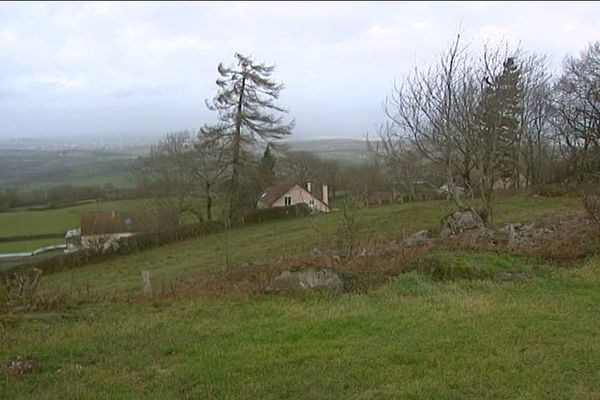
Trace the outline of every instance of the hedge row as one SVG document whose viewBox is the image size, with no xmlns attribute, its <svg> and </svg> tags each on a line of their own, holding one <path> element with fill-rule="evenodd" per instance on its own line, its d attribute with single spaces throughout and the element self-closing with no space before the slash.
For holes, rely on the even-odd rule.
<svg viewBox="0 0 600 400">
<path fill-rule="evenodd" d="M 303 203 L 298 204 L 286 207 L 278 207 L 258 210 L 243 217 L 242 223 L 253 223 L 278 219 L 283 219 L 292 217 L 305 216 L 309 215 L 312 212 L 309 206 Z"/>
</svg>

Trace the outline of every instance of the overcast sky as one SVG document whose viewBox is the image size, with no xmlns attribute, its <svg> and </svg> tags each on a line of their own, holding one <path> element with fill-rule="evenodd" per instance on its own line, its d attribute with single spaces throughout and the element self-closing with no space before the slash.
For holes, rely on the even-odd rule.
<svg viewBox="0 0 600 400">
<path fill-rule="evenodd" d="M 548 54 L 557 69 L 566 54 L 576 55 L 593 40 L 600 40 L 600 5 L 596 2 L 538 2 L 526 3 L 450 2 L 396 3 L 387 2 L 309 3 L 137 3 L 0 3 L 0 136 L 15 137 L 51 135 L 157 134 L 184 129 L 195 129 L 214 119 L 203 103 L 215 94 L 218 62 L 231 63 L 235 52 L 252 55 L 255 59 L 276 65 L 275 79 L 286 84 L 280 102 L 298 122 L 293 136 L 299 139 L 314 137 L 362 137 L 383 120 L 381 105 L 395 78 L 400 78 L 416 64 L 425 66 L 446 47 L 461 26 L 465 35 L 477 45 L 487 41 L 507 40 L 512 45 Z"/>
</svg>

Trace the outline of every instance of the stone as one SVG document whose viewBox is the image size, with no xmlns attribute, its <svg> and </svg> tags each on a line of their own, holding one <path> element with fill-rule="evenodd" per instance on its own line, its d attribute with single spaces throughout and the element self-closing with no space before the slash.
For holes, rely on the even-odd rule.
<svg viewBox="0 0 600 400">
<path fill-rule="evenodd" d="M 316 257 L 321 257 L 322 255 L 322 253 L 320 249 L 315 247 L 311 251 L 311 256 Z"/>
<path fill-rule="evenodd" d="M 519 223 L 515 224 L 506 224 L 499 232 L 507 236 L 509 245 L 528 245 L 540 241 L 547 232 L 547 228 L 537 228 L 534 223 L 525 225 Z"/>
<path fill-rule="evenodd" d="M 403 243 L 407 246 L 410 247 L 428 244 L 432 241 L 429 237 L 429 231 L 427 230 L 421 230 L 404 239 Z"/>
<path fill-rule="evenodd" d="M 324 290 L 333 293 L 340 293 L 343 289 L 343 281 L 335 270 L 331 268 L 310 267 L 300 271 L 285 271 L 281 274 L 270 281 L 266 288 L 266 292 L 288 292 L 304 290 Z"/>
<path fill-rule="evenodd" d="M 477 240 L 491 240 L 495 239 L 496 235 L 496 231 L 490 228 L 485 227 L 481 227 L 481 228 L 469 231 L 466 234 L 469 238 Z"/>
<path fill-rule="evenodd" d="M 482 218 L 476 213 L 470 210 L 465 211 L 457 211 L 449 215 L 442 220 L 442 228 L 440 234 L 441 238 L 447 238 L 454 235 L 459 234 L 465 231 L 470 230 L 483 228 L 484 224 Z"/>
</svg>

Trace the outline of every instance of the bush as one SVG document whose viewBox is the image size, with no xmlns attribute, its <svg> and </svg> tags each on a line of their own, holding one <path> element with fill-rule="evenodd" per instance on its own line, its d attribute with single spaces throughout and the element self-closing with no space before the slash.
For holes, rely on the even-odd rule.
<svg viewBox="0 0 600 400">
<path fill-rule="evenodd" d="M 583 197 L 583 205 L 585 209 L 592 219 L 600 226 L 600 196 L 597 191 L 588 189 L 584 192 Z"/>
<path fill-rule="evenodd" d="M 0 303 L 5 306 L 12 307 L 22 307 L 27 308 L 31 307 L 35 304 L 36 300 L 39 280 L 42 274 L 40 269 L 35 268 L 33 269 L 21 272 L 16 272 L 4 279 L 0 283 Z"/>
</svg>

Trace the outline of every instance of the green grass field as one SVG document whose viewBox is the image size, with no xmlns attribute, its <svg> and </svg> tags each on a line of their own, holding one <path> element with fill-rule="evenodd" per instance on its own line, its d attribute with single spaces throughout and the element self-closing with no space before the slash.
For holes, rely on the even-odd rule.
<svg viewBox="0 0 600 400">
<path fill-rule="evenodd" d="M 453 268 L 475 268 L 492 276 L 503 271 L 524 272 L 523 277 L 504 282 L 493 279 L 439 281 L 415 272 L 403 274 L 365 294 L 321 295 L 200 295 L 187 299 L 85 305 L 70 310 L 0 315 L 0 359 L 19 356 L 36 357 L 38 369 L 22 378 L 0 378 L 0 398 L 21 399 L 127 399 L 131 398 L 224 399 L 307 399 L 483 399 L 600 399 L 600 257 L 590 258 L 569 268 L 557 267 L 511 255 L 439 249 L 432 253 Z M 331 245 L 342 217 L 339 213 L 239 227 L 224 234 L 203 237 L 44 277 L 43 290 L 53 290 L 59 287 L 87 287 L 105 293 L 141 292 L 140 269 L 150 270 L 156 282 L 199 274 L 221 268 L 225 241 L 235 262 L 271 260 L 283 255 L 306 255 L 320 240 Z M 361 239 L 398 238 L 421 228 L 435 227 L 452 206 L 442 201 L 376 207 L 358 212 Z M 526 222 L 549 215 L 582 212 L 577 199 L 518 197 L 500 199 L 495 223 Z"/>
<path fill-rule="evenodd" d="M 98 265 L 84 266 L 73 273 L 67 272 L 50 275 L 46 280 L 50 286 L 75 283 L 80 286 L 91 287 L 103 293 L 140 290 L 140 270 L 149 270 L 155 281 L 161 285 L 177 279 L 220 268 L 227 252 L 233 263 L 270 260 L 282 256 L 309 255 L 311 250 L 318 245 L 319 236 L 323 246 L 335 246 L 336 229 L 342 221 L 342 214 L 338 212 L 313 218 L 309 217 L 282 221 L 274 221 L 233 229 L 227 234 L 211 235 L 145 251 L 125 257 L 111 260 Z M 424 228 L 436 228 L 441 218 L 453 209 L 453 204 L 444 201 L 400 204 L 360 210 L 358 215 L 359 233 L 364 240 L 377 239 L 397 239 Z M 498 207 L 497 223 L 521 221 L 529 221 L 551 213 L 567 213 L 580 208 L 577 199 L 565 198 L 545 198 L 523 197 L 513 198 Z"/>
<path fill-rule="evenodd" d="M 42 247 L 59 244 L 64 244 L 66 240 L 57 238 L 55 239 L 49 239 L 27 240 L 22 241 L 0 242 L 0 254 L 4 253 L 19 252 L 26 252 L 35 250 Z"/>
<path fill-rule="evenodd" d="M 20 236 L 64 232 L 71 228 L 78 227 L 81 214 L 92 211 L 113 211 L 111 210 L 124 211 L 133 210 L 139 207 L 140 201 L 136 200 L 121 200 L 119 201 L 100 202 L 72 207 L 53 210 L 33 211 L 23 211 L 0 213 L 0 237 Z"/>
</svg>

